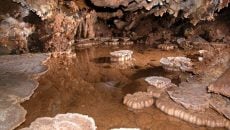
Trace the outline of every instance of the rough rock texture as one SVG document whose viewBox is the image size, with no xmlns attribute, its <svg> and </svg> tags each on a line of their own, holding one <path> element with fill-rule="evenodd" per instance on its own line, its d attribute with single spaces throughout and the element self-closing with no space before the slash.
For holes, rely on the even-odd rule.
<svg viewBox="0 0 230 130">
<path fill-rule="evenodd" d="M 148 93 L 155 98 L 159 98 L 163 92 L 164 93 L 168 88 L 169 90 L 172 86 L 174 88 L 178 86 L 172 83 L 171 83 L 166 86 L 168 87 L 162 88 L 158 88 L 154 86 L 148 86 L 147 89 L 147 93 Z"/>
<path fill-rule="evenodd" d="M 151 85 L 157 87 L 155 88 L 163 89 L 169 87 L 169 86 L 171 82 L 171 80 L 167 78 L 158 76 L 153 76 L 145 78 L 145 81 Z"/>
<path fill-rule="evenodd" d="M 192 69 L 192 65 L 193 65 L 191 61 L 191 59 L 184 57 L 168 57 L 166 58 L 162 58 L 160 61 L 161 64 L 165 70 L 174 71 L 191 71 Z"/>
<path fill-rule="evenodd" d="M 36 88 L 37 88 L 38 84 L 34 79 L 36 78 L 47 70 L 46 66 L 42 65 L 41 66 L 42 62 L 46 61 L 49 56 L 45 54 L 27 54 L 29 55 L 24 55 L 0 56 L 0 100 L 0 129 L 2 130 L 6 130 L 13 129 L 19 125 L 25 120 L 26 110 L 20 106 L 20 103 L 26 101 L 24 100 L 28 100 L 33 93 Z"/>
<path fill-rule="evenodd" d="M 216 81 L 210 85 L 209 84 L 208 90 L 209 88 L 209 91 L 216 93 L 218 93 L 228 97 L 230 97 L 230 69 L 228 69 L 221 77 L 216 80 L 218 81 Z"/>
<path fill-rule="evenodd" d="M 96 19 L 96 15 L 94 11 L 92 11 L 88 13 L 86 12 L 81 13 L 83 14 L 77 14 L 77 16 L 70 16 L 65 13 L 61 12 L 57 13 L 54 17 L 54 19 L 48 20 L 45 21 L 42 25 L 38 32 L 39 34 L 40 40 L 43 42 L 45 51 L 65 51 L 70 50 L 71 45 L 75 42 L 75 39 L 84 38 L 92 38 L 95 36 L 94 27 L 94 23 Z"/>
<path fill-rule="evenodd" d="M 177 88 L 174 94 L 169 92 L 169 96 L 168 94 L 161 95 L 161 97 L 156 100 L 156 106 L 162 111 L 168 114 L 179 118 L 186 121 L 199 125 L 203 125 L 213 127 L 224 127 L 228 129 L 230 129 L 230 123 L 229 119 L 226 119 L 223 115 L 218 113 L 209 107 L 208 109 L 206 103 L 206 100 L 207 102 L 206 96 L 202 97 L 204 95 L 208 95 L 204 93 L 208 93 L 207 87 L 210 83 L 214 81 L 223 74 L 225 70 L 229 67 L 230 56 L 229 55 L 229 49 L 222 49 L 214 47 L 212 48 L 216 48 L 213 50 L 219 50 L 212 53 L 216 56 L 210 57 L 205 60 L 206 63 L 199 63 L 204 65 L 202 66 L 195 66 L 203 71 L 199 73 L 199 76 L 192 77 L 187 79 L 187 82 L 182 84 L 184 88 Z M 194 99 L 203 106 L 202 104 L 205 104 L 203 108 L 207 108 L 203 111 L 195 111 L 189 107 L 195 105 L 193 104 L 189 104 L 189 102 L 187 102 L 187 98 L 190 94 L 194 96 L 189 96 L 194 98 L 191 103 L 192 103 Z M 212 102 L 214 103 L 215 101 L 215 109 L 219 108 L 218 109 L 219 112 L 223 113 L 224 111 L 227 116 L 228 112 L 225 108 L 228 108 L 227 103 L 228 105 L 227 101 L 222 100 L 220 104 L 216 106 L 216 99 Z M 200 102 L 200 99 L 195 99 L 197 98 L 193 95 L 199 95 L 200 92 L 200 97 L 201 99 L 205 99 L 204 101 Z M 190 89 L 185 90 L 187 85 L 188 89 L 190 87 L 194 87 L 194 92 Z M 193 84 L 196 84 L 200 87 L 197 93 L 196 87 L 197 86 Z M 170 97 L 174 96 L 173 99 L 177 101 L 175 103 Z M 185 100 L 189 106 L 184 104 Z M 188 93 L 189 92 L 189 94 L 185 95 L 182 94 L 184 93 Z M 208 47 L 207 44 L 204 48 Z M 183 93 L 182 93 L 181 94 L 182 90 L 184 90 Z M 183 101 L 183 106 L 181 104 Z M 183 107 L 187 106 L 187 108 Z M 200 89 L 202 88 L 203 90 Z M 190 91 L 192 92 L 191 94 Z"/>
<path fill-rule="evenodd" d="M 210 105 L 218 112 L 221 114 L 223 114 L 226 118 L 230 119 L 230 100 L 227 98 L 220 95 L 215 95 L 213 94 L 210 101 Z"/>
<path fill-rule="evenodd" d="M 30 24 L 23 22 L 20 21 L 12 17 L 6 16 L 5 17 L 1 22 L 0 25 L 0 45 L 9 48 L 10 51 L 16 53 L 20 53 L 27 52 L 28 50 L 28 36 L 32 33 L 34 29 Z"/>
<path fill-rule="evenodd" d="M 140 128 L 112 128 L 114 129 L 109 129 L 112 130 L 140 130 Z"/>
<path fill-rule="evenodd" d="M 94 121 L 93 118 L 89 117 L 88 116 L 75 113 L 68 113 L 66 114 L 59 114 L 54 117 L 55 118 L 45 117 L 39 118 L 35 120 L 35 121 L 31 123 L 30 127 L 26 128 L 21 129 L 23 130 L 57 130 L 61 129 L 66 130 L 96 130 L 96 126 Z"/>
<path fill-rule="evenodd" d="M 223 8 L 227 6 L 228 6 L 229 0 L 223 0 L 225 1 L 217 0 L 210 0 L 206 1 L 194 0 L 185 1 L 167 0 L 153 0 L 149 1 L 145 0 L 127 0 L 129 1 L 123 0 L 113 0 L 109 1 L 103 0 L 91 0 L 92 3 L 97 6 L 104 7 L 117 8 L 121 6 L 123 6 L 124 11 L 135 12 L 138 10 L 144 9 L 148 13 L 153 14 L 156 16 L 162 16 L 166 13 L 168 13 L 176 17 L 178 17 L 178 15 L 181 11 L 183 17 L 186 18 L 190 18 L 193 24 L 197 24 L 198 21 L 203 20 L 212 20 L 214 16 L 214 12 Z"/>
<path fill-rule="evenodd" d="M 137 92 L 133 94 L 128 94 L 124 97 L 123 104 L 124 104 L 131 108 L 136 109 L 142 109 L 146 107 L 150 107 L 154 102 L 154 100 L 148 93 L 144 92 Z"/>
<path fill-rule="evenodd" d="M 209 108 L 209 100 L 210 96 L 207 92 L 206 87 L 204 84 L 200 84 L 196 83 L 190 84 L 186 82 L 184 82 L 180 84 L 179 87 L 178 87 L 173 90 L 168 91 L 169 96 L 176 102 L 180 104 L 186 108 L 189 109 L 199 111 L 205 111 L 205 109 Z"/>
<path fill-rule="evenodd" d="M 179 118 L 185 121 L 198 125 L 203 125 L 211 127 L 224 127 L 230 129 L 230 121 L 210 108 L 204 111 L 200 111 L 196 112 L 189 110 L 178 104 L 170 99 L 170 97 L 166 94 L 165 94 L 160 97 L 160 98 L 156 100 L 156 106 L 162 111 L 172 116 L 178 117 Z"/>
<path fill-rule="evenodd" d="M 55 0 L 39 0 L 35 1 L 27 0 L 13 0 L 13 1 L 21 4 L 21 5 L 29 10 L 33 11 L 34 12 L 44 20 L 49 18 L 53 17 L 54 13 L 55 12 L 58 5 L 58 2 Z"/>
<path fill-rule="evenodd" d="M 108 0 L 110 1 L 106 0 L 91 0 L 96 6 L 105 7 L 110 7 L 114 8 L 118 7 L 122 5 L 127 6 L 129 2 L 130 1 L 132 0 Z"/>
</svg>

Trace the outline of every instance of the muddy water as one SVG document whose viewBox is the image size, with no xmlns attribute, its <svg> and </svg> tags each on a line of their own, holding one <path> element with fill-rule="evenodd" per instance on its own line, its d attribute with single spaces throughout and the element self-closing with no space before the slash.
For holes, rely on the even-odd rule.
<svg viewBox="0 0 230 130">
<path fill-rule="evenodd" d="M 30 100 L 22 104 L 23 106 L 28 112 L 25 123 L 18 128 L 21 128 L 27 126 L 38 117 L 51 116 L 61 113 L 69 113 L 67 112 L 85 114 L 93 117 L 99 130 L 106 130 L 112 128 L 116 128 L 125 127 L 134 128 L 138 127 L 144 130 L 198 130 L 215 129 L 213 128 L 201 127 L 190 124 L 165 114 L 159 110 L 154 106 L 140 110 L 131 110 L 122 104 L 122 99 L 125 94 L 140 91 L 145 91 L 147 86 L 143 79 L 146 76 L 159 75 L 168 77 L 172 79 L 174 83 L 177 83 L 189 74 L 165 72 L 160 66 L 159 61 L 161 57 L 168 56 L 179 56 L 184 55 L 184 52 L 180 51 L 169 52 L 161 51 L 155 49 L 135 48 L 124 48 L 134 50 L 134 57 L 135 59 L 132 66 L 126 66 L 122 69 L 118 69 L 123 66 L 109 63 L 109 51 L 117 50 L 120 48 L 89 48 L 91 49 L 77 50 L 77 57 L 72 59 L 61 56 L 58 58 L 53 58 L 47 63 L 50 69 L 46 74 L 39 79 L 40 85 L 33 95 Z"/>
</svg>

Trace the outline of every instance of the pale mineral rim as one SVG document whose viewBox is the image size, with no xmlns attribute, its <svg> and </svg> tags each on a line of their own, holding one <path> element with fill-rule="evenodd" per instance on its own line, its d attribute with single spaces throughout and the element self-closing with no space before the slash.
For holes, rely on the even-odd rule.
<svg viewBox="0 0 230 130">
<path fill-rule="evenodd" d="M 149 76 L 151 77 L 146 77 L 145 80 L 147 83 L 153 86 L 155 86 L 155 87 L 160 89 L 167 88 L 171 82 L 171 79 L 159 76 Z"/>
<path fill-rule="evenodd" d="M 37 118 L 34 122 L 33 121 L 29 127 L 21 129 L 22 130 L 58 130 L 62 129 L 67 130 L 96 130 L 97 126 L 96 128 L 95 122 L 93 118 L 86 115 L 84 115 L 77 113 L 68 113 L 64 114 L 59 114 L 52 118 L 53 117 L 45 117 Z"/>
<path fill-rule="evenodd" d="M 26 54 L 22 55 L 10 55 L 0 56 L 0 96 L 0 129 L 3 130 L 8 130 L 13 129 L 17 127 L 23 122 L 25 121 L 26 111 L 20 104 L 26 100 L 29 100 L 30 96 L 34 93 L 34 90 L 38 87 L 38 83 L 36 80 L 39 76 L 43 74 L 48 70 L 47 66 L 41 65 L 43 64 L 48 60 L 50 56 L 46 54 Z"/>
<path fill-rule="evenodd" d="M 191 71 L 192 69 L 192 65 L 193 65 L 191 61 L 191 59 L 184 57 L 169 57 L 165 58 L 161 58 L 160 61 L 160 62 L 162 66 L 165 70 L 174 71 Z"/>
</svg>

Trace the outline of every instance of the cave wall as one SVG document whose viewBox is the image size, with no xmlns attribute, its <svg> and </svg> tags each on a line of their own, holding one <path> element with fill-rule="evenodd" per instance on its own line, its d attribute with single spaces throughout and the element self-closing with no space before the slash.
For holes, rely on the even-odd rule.
<svg viewBox="0 0 230 130">
<path fill-rule="evenodd" d="M 72 45 L 76 44 L 79 39 L 93 38 L 98 37 L 121 37 L 126 36 L 141 43 L 151 44 L 154 42 L 172 42 L 175 38 L 180 37 L 190 38 L 194 35 L 197 35 L 210 42 L 215 41 L 225 42 L 228 37 L 229 30 L 226 28 L 229 22 L 229 15 L 227 9 L 222 9 L 228 6 L 229 0 L 144 0 L 68 0 L 39 0 L 35 1 L 27 0 L 2 0 L 0 5 L 5 5 L 0 10 L 1 17 L 0 34 L 0 48 L 2 52 L 7 53 L 43 52 L 58 51 L 69 51 Z M 10 10 L 6 9 L 11 6 Z M 216 19 L 217 22 L 212 22 Z"/>
</svg>

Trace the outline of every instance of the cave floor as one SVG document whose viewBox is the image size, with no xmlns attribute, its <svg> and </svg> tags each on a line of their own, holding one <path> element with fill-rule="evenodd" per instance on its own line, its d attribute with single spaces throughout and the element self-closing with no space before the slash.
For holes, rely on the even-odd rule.
<svg viewBox="0 0 230 130">
<path fill-rule="evenodd" d="M 140 128 L 144 130 L 206 130 L 223 129 L 221 128 L 213 128 L 194 125 L 167 115 L 162 112 L 154 106 L 140 110 L 132 110 L 123 105 L 122 100 L 127 93 L 133 93 L 139 91 L 145 91 L 147 86 L 146 82 L 143 82 L 143 78 L 149 76 L 164 76 L 170 78 L 173 82 L 177 84 L 187 76 L 191 74 L 189 73 L 176 72 L 178 73 L 167 72 L 162 69 L 159 62 L 160 58 L 170 56 L 183 56 L 188 54 L 181 50 L 171 51 L 162 51 L 158 49 L 154 49 L 141 47 L 127 47 L 123 48 L 113 47 L 109 48 L 105 47 L 99 48 L 94 47 L 89 49 L 76 50 L 77 56 L 73 58 L 68 58 L 64 55 L 56 58 L 51 58 L 47 63 L 49 70 L 46 74 L 40 77 L 39 82 L 40 83 L 38 88 L 30 99 L 22 104 L 22 105 L 27 111 L 26 121 L 19 127 L 17 129 L 29 126 L 36 118 L 45 116 L 52 117 L 61 113 L 80 113 L 93 117 L 96 123 L 98 130 L 105 130 L 113 128 L 119 128 L 123 127 L 128 128 Z M 130 49 L 134 51 L 134 60 L 132 66 L 126 66 L 121 69 L 121 65 L 111 64 L 109 62 L 109 51 L 118 50 L 120 49 Z"/>
</svg>

